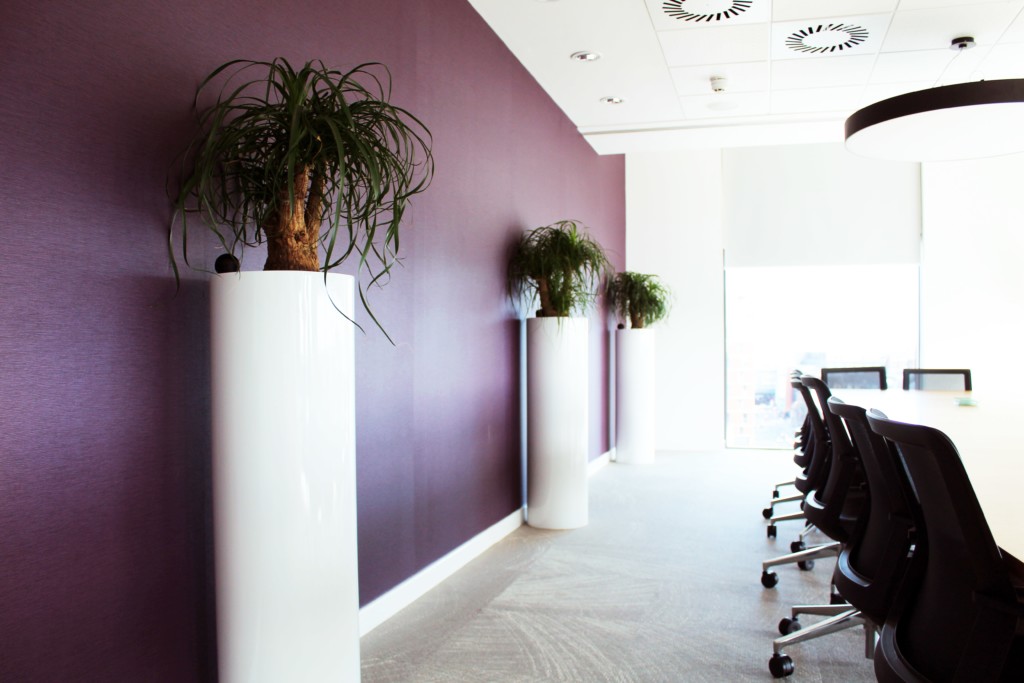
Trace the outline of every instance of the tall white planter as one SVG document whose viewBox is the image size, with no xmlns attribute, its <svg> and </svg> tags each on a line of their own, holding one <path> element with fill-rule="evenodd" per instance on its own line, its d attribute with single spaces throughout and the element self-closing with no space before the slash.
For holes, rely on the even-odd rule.
<svg viewBox="0 0 1024 683">
<path fill-rule="evenodd" d="M 588 417 L 589 411 L 588 376 L 589 320 L 585 318 L 545 318 L 527 319 L 527 438 L 528 446 L 527 521 L 531 526 L 549 529 L 567 529 L 585 526 L 588 522 Z"/>
<path fill-rule="evenodd" d="M 353 324 L 334 308 L 353 316 L 353 277 L 328 274 L 326 288 L 323 274 L 279 271 L 218 275 L 211 283 L 214 513 L 219 678 L 222 683 L 249 682 L 356 681 L 360 679 L 356 523 Z"/>
<path fill-rule="evenodd" d="M 616 331 L 616 461 L 625 464 L 649 464 L 655 461 L 655 330 L 648 328 L 638 329 L 624 329 Z"/>
</svg>

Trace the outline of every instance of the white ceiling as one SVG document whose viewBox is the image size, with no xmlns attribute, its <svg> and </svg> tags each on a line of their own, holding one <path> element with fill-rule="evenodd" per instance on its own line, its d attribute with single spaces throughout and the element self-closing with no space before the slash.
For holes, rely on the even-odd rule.
<svg viewBox="0 0 1024 683">
<path fill-rule="evenodd" d="M 905 92 L 965 81 L 1024 77 L 1024 0 L 469 0 L 476 9 L 600 154 L 671 148 L 698 148 L 841 141 L 845 118 L 860 107 Z M 950 49 L 952 38 L 972 36 L 977 46 L 959 53 Z M 580 51 L 598 52 L 600 59 L 584 63 L 569 56 Z M 714 76 L 726 78 L 726 92 L 714 93 L 709 80 Z M 604 97 L 623 98 L 622 104 L 603 104 Z"/>
</svg>

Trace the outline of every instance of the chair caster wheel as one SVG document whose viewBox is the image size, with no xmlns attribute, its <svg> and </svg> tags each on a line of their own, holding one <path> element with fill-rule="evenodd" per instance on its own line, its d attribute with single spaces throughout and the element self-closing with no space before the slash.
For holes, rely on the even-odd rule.
<svg viewBox="0 0 1024 683">
<path fill-rule="evenodd" d="M 795 541 L 790 544 L 790 549 L 792 553 L 800 552 L 807 549 L 806 544 L 802 541 Z"/>
<path fill-rule="evenodd" d="M 797 631 L 801 630 L 802 626 L 796 617 L 792 618 L 783 618 L 779 624 L 778 629 L 781 635 L 788 635 Z"/>
<path fill-rule="evenodd" d="M 809 571 L 813 569 L 814 565 L 814 560 L 804 560 L 797 563 L 799 568 L 804 571 Z"/>
<path fill-rule="evenodd" d="M 771 572 L 763 571 L 761 578 L 762 585 L 766 588 L 772 588 L 777 585 L 778 581 L 779 581 L 777 573 Z"/>
<path fill-rule="evenodd" d="M 771 507 L 767 507 L 762 510 L 762 514 L 764 518 L 765 519 L 769 519 L 772 517 L 773 513 L 773 508 Z"/>
<path fill-rule="evenodd" d="M 777 529 L 775 525 L 771 523 L 766 529 L 766 533 L 768 538 L 774 539 L 777 535 Z"/>
<path fill-rule="evenodd" d="M 777 489 L 772 491 L 772 498 L 775 499 L 779 498 L 780 497 L 780 493 Z"/>
<path fill-rule="evenodd" d="M 781 678 L 789 676 L 794 673 L 794 666 L 791 658 L 787 655 L 782 655 L 776 652 L 769 661 L 769 670 L 774 678 Z"/>
</svg>

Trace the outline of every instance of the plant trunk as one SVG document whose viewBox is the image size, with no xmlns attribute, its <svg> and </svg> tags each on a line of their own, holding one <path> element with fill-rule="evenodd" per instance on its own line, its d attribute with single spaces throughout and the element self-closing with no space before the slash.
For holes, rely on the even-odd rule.
<svg viewBox="0 0 1024 683">
<path fill-rule="evenodd" d="M 267 258 L 263 270 L 287 270 L 316 271 L 320 269 L 318 250 L 321 219 L 321 204 L 324 181 L 318 177 L 314 179 L 311 186 L 311 168 L 304 167 L 296 172 L 291 197 L 287 188 L 283 189 L 279 198 L 279 209 L 264 227 L 267 240 Z"/>
<path fill-rule="evenodd" d="M 538 317 L 557 317 L 558 313 L 555 309 L 550 296 L 550 290 L 548 281 L 546 277 L 537 277 L 536 279 L 538 286 L 538 294 L 540 302 L 540 309 L 537 313 Z"/>
<path fill-rule="evenodd" d="M 644 326 L 644 319 L 642 315 L 636 312 L 631 311 L 630 314 L 631 329 L 642 329 Z"/>
</svg>

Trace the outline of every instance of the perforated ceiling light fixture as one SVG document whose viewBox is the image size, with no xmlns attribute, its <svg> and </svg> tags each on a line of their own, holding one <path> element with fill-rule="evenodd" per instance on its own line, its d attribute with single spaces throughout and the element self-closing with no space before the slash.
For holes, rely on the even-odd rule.
<svg viewBox="0 0 1024 683">
<path fill-rule="evenodd" d="M 666 15 L 682 21 L 695 22 L 714 22 L 725 21 L 738 16 L 750 9 L 754 0 L 666 0 L 661 7 Z"/>
<path fill-rule="evenodd" d="M 863 27 L 854 24 L 834 23 L 821 23 L 810 25 L 795 32 L 788 36 L 785 41 L 787 48 L 797 52 L 808 54 L 834 54 L 848 51 L 865 42 L 869 35 L 868 30 Z"/>
<path fill-rule="evenodd" d="M 846 149 L 861 156 L 888 160 L 918 162 L 949 161 L 991 157 L 1024 152 L 1024 126 L 1019 125 L 1024 118 L 1024 79 L 1007 79 L 946 85 L 900 95 L 872 104 L 857 111 L 845 121 Z M 962 50 L 970 46 L 965 38 L 954 39 L 952 48 Z"/>
</svg>

